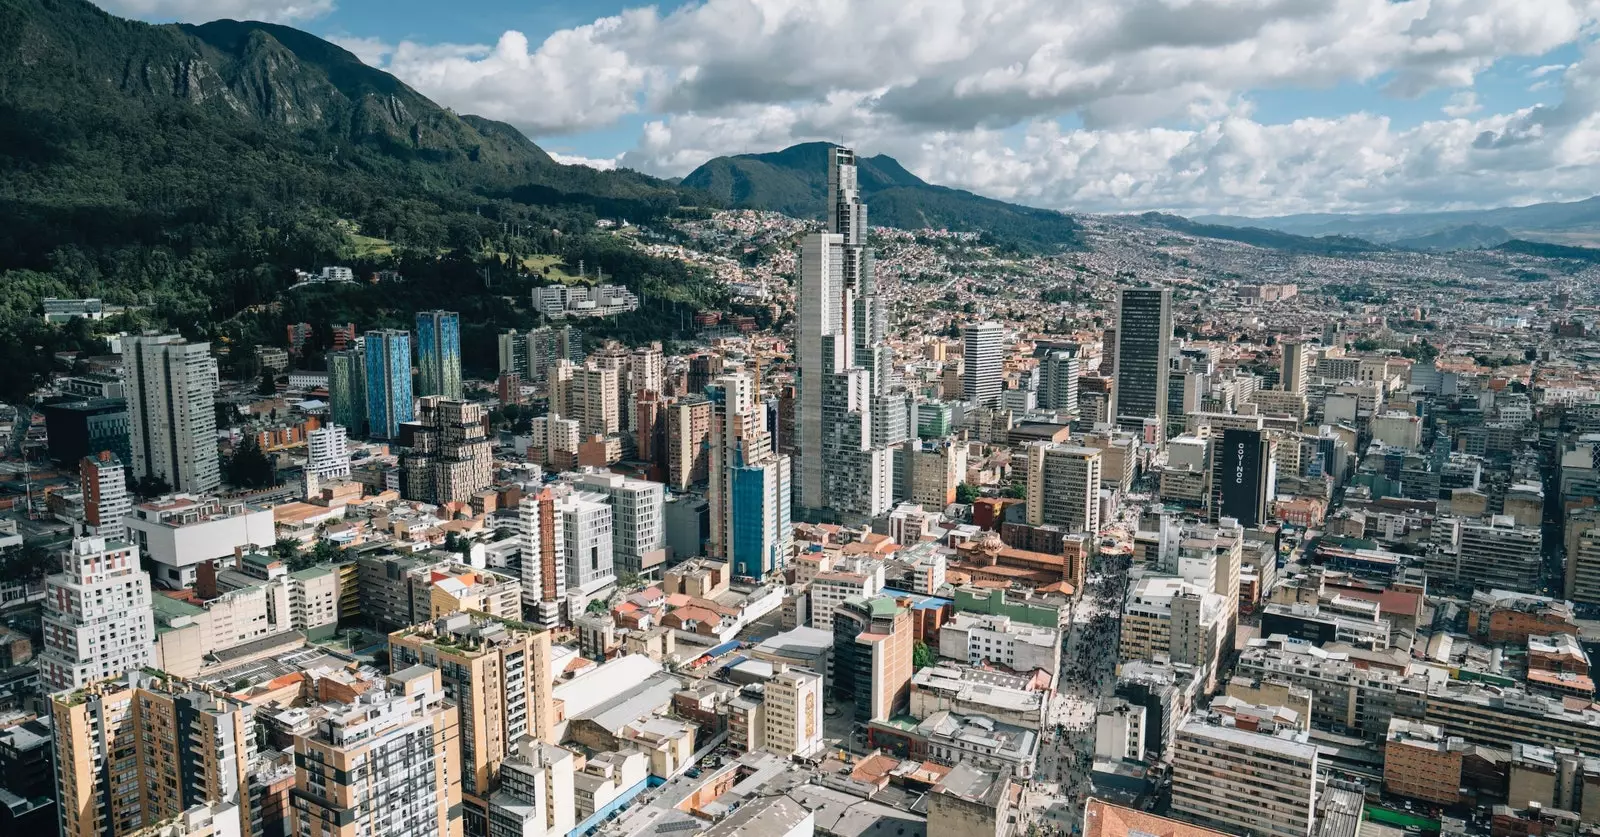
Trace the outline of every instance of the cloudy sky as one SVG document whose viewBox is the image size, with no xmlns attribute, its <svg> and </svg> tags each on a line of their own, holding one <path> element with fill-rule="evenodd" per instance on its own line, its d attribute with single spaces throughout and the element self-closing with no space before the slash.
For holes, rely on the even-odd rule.
<svg viewBox="0 0 1600 837">
<path fill-rule="evenodd" d="M 253 18 L 288 23 L 337 42 L 444 105 L 515 124 L 563 160 L 682 176 L 713 155 L 774 150 L 807 139 L 843 140 L 865 154 L 888 153 L 929 181 L 1034 205 L 1081 211 L 1165 210 L 1249 214 L 1460 208 L 1588 198 L 1600 190 L 1600 0 L 704 0 L 643 6 L 608 0 L 185 0 L 96 0 L 109 11 L 153 21 Z"/>
</svg>

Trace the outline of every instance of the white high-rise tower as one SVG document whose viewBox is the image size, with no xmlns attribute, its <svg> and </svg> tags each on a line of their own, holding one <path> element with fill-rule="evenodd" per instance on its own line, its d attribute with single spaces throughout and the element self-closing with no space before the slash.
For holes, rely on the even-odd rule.
<svg viewBox="0 0 1600 837">
<path fill-rule="evenodd" d="M 44 651 L 39 660 L 40 677 L 51 692 L 76 688 L 151 665 L 155 638 L 149 574 L 140 569 L 139 549 L 128 542 L 97 537 L 77 538 L 62 559 L 62 572 L 46 576 L 46 597 L 43 618 Z"/>
<path fill-rule="evenodd" d="M 797 481 L 799 506 L 812 514 L 831 512 L 841 518 L 864 520 L 887 512 L 892 502 L 890 446 L 906 436 L 903 417 L 896 432 L 873 432 L 891 428 L 889 414 L 897 403 L 903 415 L 904 402 L 888 393 L 893 351 L 884 343 L 885 313 L 873 275 L 873 252 L 866 245 L 867 220 L 865 204 L 860 200 L 854 151 L 837 147 L 829 149 L 827 232 L 807 236 L 801 247 L 798 297 L 799 409 L 796 416 L 800 468 Z"/>
</svg>

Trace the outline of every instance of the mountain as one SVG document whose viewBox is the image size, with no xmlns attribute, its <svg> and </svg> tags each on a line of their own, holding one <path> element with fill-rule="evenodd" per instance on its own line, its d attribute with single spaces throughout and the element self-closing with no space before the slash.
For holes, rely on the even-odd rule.
<svg viewBox="0 0 1600 837">
<path fill-rule="evenodd" d="M 1514 239 L 1514 235 L 1500 225 L 1466 224 L 1465 225 L 1446 227 L 1424 235 L 1393 241 L 1395 246 L 1409 249 L 1442 251 L 1496 247 Z"/>
<path fill-rule="evenodd" d="M 965 191 L 929 184 L 908 171 L 892 157 L 881 155 L 857 158 L 859 184 L 871 223 L 905 229 L 936 228 L 987 233 L 997 239 L 1035 248 L 1047 248 L 1076 245 L 1079 226 L 1065 213 L 1005 203 Z M 721 202 L 734 207 L 774 211 L 802 218 L 822 218 L 826 201 L 829 142 L 802 143 L 776 152 L 718 157 L 708 161 L 683 178 L 680 185 L 706 192 Z"/>
<path fill-rule="evenodd" d="M 1308 214 L 1254 218 L 1231 216 L 1196 216 L 1193 220 L 1203 223 L 1236 227 L 1245 226 L 1273 229 L 1301 235 L 1350 235 L 1385 243 L 1399 243 L 1461 228 L 1502 228 L 1510 237 L 1555 243 L 1600 243 L 1600 196 L 1573 202 L 1549 202 L 1517 207 L 1441 212 L 1361 214 Z M 1466 246 L 1484 246 L 1470 242 L 1476 237 L 1468 234 Z"/>
<path fill-rule="evenodd" d="M 1333 235 L 1320 237 L 1303 236 L 1259 227 L 1239 227 L 1201 223 L 1179 216 L 1155 212 L 1149 212 L 1135 216 L 1127 216 L 1124 220 L 1149 228 L 1165 229 L 1193 236 L 1234 241 L 1258 247 L 1326 255 L 1370 252 L 1387 248 L 1365 240 L 1348 236 Z"/>
<path fill-rule="evenodd" d="M 38 316 L 40 297 L 95 297 L 140 308 L 117 326 L 126 329 L 161 328 L 226 343 L 282 342 L 282 319 L 356 318 L 363 328 L 405 324 L 405 311 L 446 306 L 474 317 L 476 332 L 464 334 L 464 356 L 493 345 L 493 326 L 525 328 L 533 315 L 505 305 L 505 294 L 530 286 L 526 267 L 584 263 L 626 282 L 656 305 L 655 320 L 617 323 L 660 338 L 718 293 L 677 262 L 645 257 L 622 241 L 596 232 L 597 217 L 648 219 L 710 197 L 640 173 L 561 165 L 510 125 L 454 113 L 334 44 L 285 26 L 226 20 L 200 25 L 153 25 L 116 18 L 84 0 L 0 0 L 0 289 L 0 345 L 40 347 L 15 363 L 0 364 L 0 399 L 26 392 L 51 370 L 50 350 L 104 351 L 87 328 L 45 330 Z M 383 292 L 285 296 L 293 269 L 346 263 L 363 272 L 399 268 L 408 282 Z"/>
</svg>

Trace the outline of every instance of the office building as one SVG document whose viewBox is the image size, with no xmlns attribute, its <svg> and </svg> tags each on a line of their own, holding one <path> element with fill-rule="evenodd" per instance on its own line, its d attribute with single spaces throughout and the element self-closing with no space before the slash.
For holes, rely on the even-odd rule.
<svg viewBox="0 0 1600 837">
<path fill-rule="evenodd" d="M 553 488 L 546 486 L 537 493 L 523 498 L 518 508 L 523 609 L 529 620 L 546 627 L 559 625 L 567 593 L 564 518 L 557 508 L 557 498 Z"/>
<path fill-rule="evenodd" d="M 420 397 L 437 396 L 460 401 L 462 394 L 460 347 L 460 322 L 458 313 L 434 310 L 416 314 L 416 333 L 419 374 L 415 394 Z"/>
<path fill-rule="evenodd" d="M 1120 636 L 1120 658 L 1125 661 L 1167 658 L 1173 662 L 1195 667 L 1205 682 L 1215 677 L 1230 630 L 1227 620 L 1227 602 L 1207 587 L 1176 578 L 1163 576 L 1146 576 L 1136 581 L 1124 606 Z"/>
<path fill-rule="evenodd" d="M 1076 349 L 1050 349 L 1042 359 L 1039 367 L 1040 377 L 1038 395 L 1038 406 L 1042 409 L 1076 414 L 1078 407 L 1079 378 L 1082 373 L 1081 363 Z"/>
<path fill-rule="evenodd" d="M 1040 442 L 1027 446 L 1026 519 L 1029 526 L 1061 526 L 1067 534 L 1097 533 L 1099 529 L 1099 494 L 1102 478 L 1102 451 L 1095 448 Z"/>
<path fill-rule="evenodd" d="M 307 433 L 307 452 L 306 473 L 312 475 L 319 481 L 348 479 L 352 475 L 346 428 L 337 424 L 330 424 Z"/>
<path fill-rule="evenodd" d="M 461 765 L 452 750 L 460 733 L 459 710 L 446 699 L 441 676 L 438 670 L 418 665 L 389 674 L 384 686 L 373 687 L 350 704 L 327 704 L 317 709 L 316 725 L 293 740 L 296 769 L 292 833 L 336 837 L 463 837 L 463 821 L 454 811 L 461 805 Z"/>
<path fill-rule="evenodd" d="M 773 452 L 764 406 L 756 402 L 755 381 L 749 374 L 737 373 L 720 377 L 706 389 L 713 402 L 711 456 L 707 497 L 711 514 L 711 540 L 707 550 L 710 555 L 730 561 L 735 577 L 761 579 L 786 565 L 793 541 L 790 458 Z"/>
<path fill-rule="evenodd" d="M 73 837 L 124 837 L 176 818 L 197 805 L 228 804 L 234 819 L 228 834 L 251 834 L 248 768 L 254 749 L 254 711 L 248 704 L 197 684 L 133 672 L 127 678 L 86 684 L 77 690 L 52 696 L 51 708 L 61 833 Z"/>
<path fill-rule="evenodd" d="M 1446 737 L 1438 727 L 1400 718 L 1391 718 L 1384 747 L 1383 784 L 1388 793 L 1445 806 L 1452 806 L 1461 802 L 1462 767 L 1468 748 L 1463 740 Z"/>
<path fill-rule="evenodd" d="M 1302 396 L 1307 395 L 1309 374 L 1313 368 L 1311 347 L 1309 343 L 1298 341 L 1279 343 L 1282 353 L 1282 363 L 1280 375 L 1280 387 L 1283 391 Z"/>
<path fill-rule="evenodd" d="M 581 335 L 569 326 L 546 326 L 520 333 L 514 330 L 503 331 L 498 337 L 499 372 L 514 372 L 522 376 L 522 380 L 537 385 L 547 381 L 551 366 L 558 360 L 579 361 L 584 356 Z"/>
<path fill-rule="evenodd" d="M 566 564 L 566 583 L 570 592 L 587 598 L 615 583 L 613 525 L 612 510 L 605 494 L 587 491 L 574 491 L 558 501 L 556 508 L 562 518 L 563 558 Z"/>
<path fill-rule="evenodd" d="M 1170 290 L 1165 288 L 1149 289 L 1124 288 L 1120 291 L 1112 367 L 1114 384 L 1112 390 L 1112 414 L 1117 424 L 1130 429 L 1141 429 L 1146 421 L 1154 420 L 1159 431 L 1163 433 L 1167 419 L 1170 345 L 1173 333 Z"/>
<path fill-rule="evenodd" d="M 216 440 L 215 400 L 218 387 L 218 368 L 207 343 L 190 343 L 177 336 L 139 336 L 124 338 L 123 351 L 129 405 L 131 464 L 134 479 L 154 478 L 165 483 L 172 492 L 211 492 L 222 484 Z"/>
<path fill-rule="evenodd" d="M 398 671 L 418 664 L 439 670 L 442 684 L 464 717 L 457 739 L 466 834 L 488 834 L 489 798 L 500 781 L 500 764 L 510 754 L 513 744 L 526 735 L 545 743 L 556 743 L 550 634 L 544 630 L 526 630 L 510 623 L 477 614 L 457 613 L 389 634 L 390 667 Z"/>
<path fill-rule="evenodd" d="M 37 661 L 42 681 L 50 691 L 79 688 L 151 664 L 155 638 L 149 575 L 140 568 L 139 550 L 127 542 L 90 537 L 75 539 L 61 560 L 61 572 L 47 576 L 43 626 L 44 650 Z"/>
<path fill-rule="evenodd" d="M 956 501 L 956 488 L 966 480 L 969 459 L 967 443 L 955 438 L 916 439 L 898 447 L 894 450 L 895 495 L 897 500 L 910 501 L 929 511 L 941 511 Z"/>
<path fill-rule="evenodd" d="M 401 424 L 414 420 L 411 361 L 411 339 L 409 333 L 401 330 L 375 330 L 365 334 L 364 349 L 368 434 L 377 439 L 398 439 Z"/>
<path fill-rule="evenodd" d="M 1288 730 L 1269 732 L 1251 730 L 1232 725 L 1229 718 L 1190 717 L 1176 731 L 1172 772 L 1172 813 L 1231 833 L 1288 837 L 1308 837 L 1312 832 L 1317 802 L 1319 755 L 1304 733 Z"/>
<path fill-rule="evenodd" d="M 1061 634 L 1059 630 L 1015 621 L 1007 615 L 958 613 L 939 628 L 937 646 L 940 657 L 966 662 L 975 666 L 996 664 L 1014 672 L 1023 673 L 1042 671 L 1047 674 L 1051 683 L 1055 683 L 1060 667 Z"/>
<path fill-rule="evenodd" d="M 1269 509 L 1275 494 L 1276 461 L 1273 452 L 1275 445 L 1263 430 L 1230 429 L 1222 430 L 1221 439 L 1215 445 L 1213 454 L 1211 519 L 1233 518 L 1246 528 L 1255 528 L 1269 521 Z"/>
<path fill-rule="evenodd" d="M 1431 580 L 1481 590 L 1502 590 L 1523 593 L 1537 593 L 1541 590 L 1542 530 L 1536 527 L 1518 526 L 1513 516 L 1492 515 L 1486 518 L 1467 520 L 1443 519 L 1435 523 L 1433 543 L 1423 562 Z"/>
<path fill-rule="evenodd" d="M 83 498 L 84 520 L 88 533 L 107 540 L 116 541 L 127 541 L 126 519 L 132 512 L 132 499 L 128 490 L 126 467 L 109 451 L 102 451 L 95 455 L 87 456 L 80 461 L 80 490 Z"/>
<path fill-rule="evenodd" d="M 274 514 L 270 508 L 253 505 L 237 500 L 223 501 L 217 498 L 178 494 L 159 500 L 135 505 L 124 522 L 133 543 L 153 567 L 152 581 L 167 589 L 181 589 L 196 582 L 196 566 L 204 561 L 232 557 L 239 548 L 273 544 L 276 538 Z"/>
<path fill-rule="evenodd" d="M 367 431 L 366 367 L 364 349 L 354 348 L 341 351 L 333 352 L 327 355 L 329 386 L 330 423 L 347 428 L 349 432 L 363 437 Z"/>
<path fill-rule="evenodd" d="M 613 557 L 617 572 L 647 578 L 658 578 L 665 564 L 665 486 L 660 483 L 630 478 L 608 472 L 590 472 L 579 475 L 574 481 L 575 486 L 606 496 L 611 504 L 613 531 Z"/>
<path fill-rule="evenodd" d="M 893 355 L 884 342 L 885 314 L 873 274 L 873 253 L 866 245 L 866 205 L 860 200 L 854 151 L 837 147 L 829 149 L 827 232 L 808 235 L 802 243 L 799 261 L 797 343 L 799 405 L 796 412 L 799 472 L 796 476 L 797 503 L 809 514 L 816 512 L 853 520 L 876 518 L 892 506 L 890 454 L 874 437 L 873 422 L 887 417 L 875 415 L 874 408 L 889 409 L 888 374 Z"/>
<path fill-rule="evenodd" d="M 401 495 L 407 499 L 436 504 L 468 502 L 492 483 L 493 449 L 487 434 L 483 405 L 427 395 L 418 401 L 418 421 L 401 424 L 399 437 L 401 474 Z"/>
<path fill-rule="evenodd" d="M 109 450 L 124 464 L 131 462 L 130 426 L 127 398 L 90 398 L 70 397 L 41 404 L 36 408 L 44 417 L 48 440 L 48 454 L 53 461 L 64 466 L 73 466 L 86 456 Z"/>
<path fill-rule="evenodd" d="M 963 347 L 963 400 L 974 405 L 986 407 L 996 406 L 1000 399 L 1004 376 L 1003 341 L 1004 327 L 995 322 L 983 322 L 964 325 L 962 329 Z"/>
<path fill-rule="evenodd" d="M 835 607 L 831 624 L 834 640 L 832 691 L 834 699 L 851 701 L 857 721 L 884 720 L 902 713 L 909 705 L 913 663 L 914 627 L 910 611 L 888 595 L 869 598 L 852 598 Z"/>
</svg>

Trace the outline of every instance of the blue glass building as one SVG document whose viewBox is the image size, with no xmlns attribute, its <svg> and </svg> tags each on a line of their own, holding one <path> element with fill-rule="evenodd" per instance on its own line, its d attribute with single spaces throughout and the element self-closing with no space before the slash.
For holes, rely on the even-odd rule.
<svg viewBox="0 0 1600 837">
<path fill-rule="evenodd" d="M 456 400 L 462 399 L 462 384 L 460 354 L 460 321 L 457 312 L 439 311 L 418 312 L 416 319 L 419 376 L 416 395 L 421 396 L 437 395 Z"/>
<path fill-rule="evenodd" d="M 365 339 L 366 386 L 368 431 L 373 438 L 392 439 L 398 437 L 400 424 L 414 420 L 414 403 L 412 389 L 410 333 L 400 330 L 379 330 L 367 332 Z"/>
</svg>

